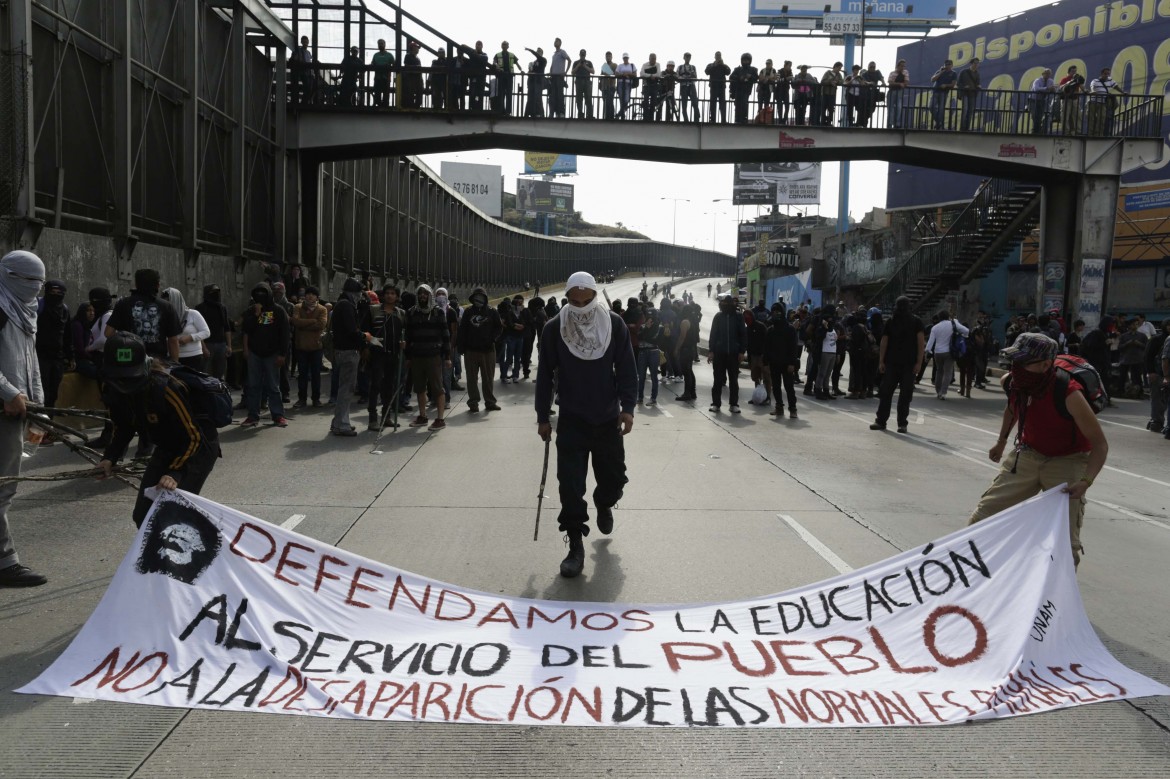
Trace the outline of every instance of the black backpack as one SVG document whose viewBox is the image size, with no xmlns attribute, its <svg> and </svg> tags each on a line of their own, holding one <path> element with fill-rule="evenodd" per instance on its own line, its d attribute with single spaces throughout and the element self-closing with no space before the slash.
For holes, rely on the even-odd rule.
<svg viewBox="0 0 1170 779">
<path fill-rule="evenodd" d="M 169 371 L 171 376 L 184 384 L 188 389 L 196 420 L 205 421 L 216 428 L 226 427 L 232 423 L 233 415 L 233 401 L 227 385 L 222 381 L 212 376 L 181 364 L 171 365 Z"/>
</svg>

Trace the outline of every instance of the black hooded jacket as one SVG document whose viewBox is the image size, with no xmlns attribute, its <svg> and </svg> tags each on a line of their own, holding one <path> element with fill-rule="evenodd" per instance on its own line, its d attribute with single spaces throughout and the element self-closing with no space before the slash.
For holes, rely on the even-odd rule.
<svg viewBox="0 0 1170 779">
<path fill-rule="evenodd" d="M 254 304 L 245 310 L 242 320 L 241 329 L 246 341 L 246 351 L 258 357 L 270 357 L 284 354 L 289 343 L 290 333 L 288 316 L 283 309 L 273 301 L 271 287 L 265 282 L 260 282 L 252 289 Z"/>
<path fill-rule="evenodd" d="M 203 301 L 194 308 L 204 317 L 210 331 L 210 336 L 206 339 L 206 343 L 226 343 L 226 334 L 233 331 L 233 326 L 226 307 L 221 301 L 221 293 L 217 285 L 211 284 L 203 286 Z"/>
<path fill-rule="evenodd" d="M 457 346 L 460 352 L 492 352 L 502 331 L 502 325 L 498 311 L 489 305 L 486 291 L 480 286 L 472 292 L 469 298 L 471 304 L 464 312 L 457 335 Z"/>
<path fill-rule="evenodd" d="M 361 283 L 354 279 L 346 279 L 343 285 L 343 290 L 333 310 L 331 324 L 331 329 L 335 349 L 351 351 L 360 349 L 365 342 L 365 337 L 359 326 L 359 319 L 357 306 L 358 296 L 362 295 Z"/>
</svg>

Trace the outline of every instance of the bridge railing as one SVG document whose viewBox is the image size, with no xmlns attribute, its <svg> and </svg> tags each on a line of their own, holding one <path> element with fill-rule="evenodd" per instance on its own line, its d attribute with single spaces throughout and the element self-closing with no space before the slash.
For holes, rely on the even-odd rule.
<svg viewBox="0 0 1170 779">
<path fill-rule="evenodd" d="M 1043 93 L 1007 90 L 983 90 L 967 93 L 924 86 L 889 87 L 858 82 L 835 87 L 811 82 L 737 88 L 737 84 L 702 78 L 686 81 L 671 76 L 611 78 L 595 74 L 558 76 L 516 72 L 509 77 L 494 68 L 449 67 L 395 67 L 376 72 L 367 64 L 354 62 L 305 66 L 289 70 L 289 102 L 297 110 L 414 111 L 538 118 L 546 117 L 623 121 L 729 123 L 852 128 L 973 132 L 1006 135 L 1052 135 L 1148 138 L 1161 136 L 1164 97 L 1113 93 L 1108 95 Z"/>
</svg>

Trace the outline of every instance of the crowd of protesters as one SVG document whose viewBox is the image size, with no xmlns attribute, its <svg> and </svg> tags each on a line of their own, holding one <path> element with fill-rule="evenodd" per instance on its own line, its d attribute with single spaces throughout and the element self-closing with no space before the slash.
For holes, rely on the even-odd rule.
<svg viewBox="0 0 1170 779">
<path fill-rule="evenodd" d="M 512 116 L 515 105 L 525 117 L 632 119 L 692 122 L 745 123 L 971 131 L 984 122 L 1024 121 L 1024 131 L 1038 134 L 1105 135 L 1113 128 L 1117 95 L 1127 94 L 1112 78 L 1109 66 L 1087 80 L 1074 64 L 1055 76 L 1050 68 L 1005 100 L 985 95 L 978 57 L 957 65 L 948 58 L 927 78 L 914 81 L 903 59 L 885 75 L 873 61 L 846 70 L 840 61 L 814 75 L 809 65 L 768 59 L 758 68 L 749 52 L 730 65 L 718 50 L 705 66 L 694 63 L 690 52 L 664 62 L 652 52 L 641 65 L 626 51 L 618 57 L 610 50 L 595 64 L 584 48 L 573 58 L 556 37 L 548 54 L 541 47 L 524 49 L 530 56 L 526 66 L 505 40 L 494 55 L 487 54 L 482 41 L 435 52 L 434 58 L 424 67 L 419 41 L 409 40 L 400 64 L 381 39 L 367 62 L 358 47 L 351 47 L 339 64 L 317 65 L 307 36 L 288 58 L 290 102 L 454 111 L 490 111 Z"/>
</svg>

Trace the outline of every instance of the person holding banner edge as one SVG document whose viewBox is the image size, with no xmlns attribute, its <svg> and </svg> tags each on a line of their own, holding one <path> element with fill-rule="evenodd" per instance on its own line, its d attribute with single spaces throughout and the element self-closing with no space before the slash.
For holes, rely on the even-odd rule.
<svg viewBox="0 0 1170 779">
<path fill-rule="evenodd" d="M 587 272 L 572 273 L 566 285 L 567 305 L 545 325 L 541 338 L 535 398 L 539 437 L 547 443 L 552 437 L 551 417 L 555 373 L 560 414 L 557 431 L 557 472 L 561 504 L 558 528 L 565 534 L 570 550 L 560 566 L 560 574 L 569 579 L 581 574 L 584 564 L 583 538 L 589 534 L 587 506 L 584 498 L 588 463 L 591 456 L 596 486 L 593 494 L 598 530 L 607 535 L 613 530 L 613 506 L 621 499 L 627 479 L 622 437 L 632 432 L 637 383 L 635 361 L 629 331 L 619 315 L 609 310 L 599 296 L 595 278 Z"/>
<path fill-rule="evenodd" d="M 1001 354 L 1011 360 L 1011 371 L 1003 380 L 1008 397 L 997 442 L 989 451 L 989 459 L 1000 463 L 1012 429 L 1018 424 L 1014 453 L 1005 460 L 994 480 L 984 493 L 967 524 L 972 524 L 994 515 L 1040 492 L 1063 484 L 1069 499 L 1070 539 L 1074 566 L 1078 565 L 1084 549 L 1080 539 L 1086 493 L 1105 465 L 1108 453 L 1108 442 L 1080 383 L 1062 368 L 1056 367 L 1057 343 L 1041 333 L 1023 333 Z M 1064 395 L 1064 404 L 1059 403 L 1058 392 Z"/>
</svg>

